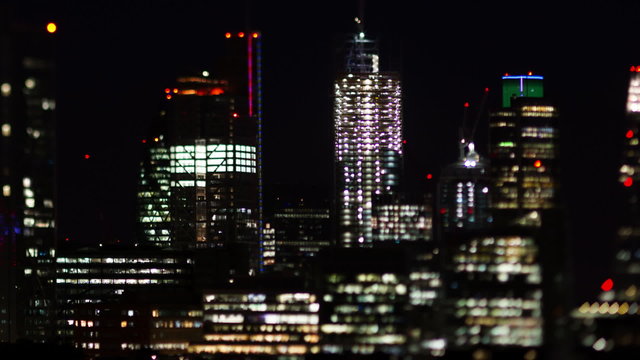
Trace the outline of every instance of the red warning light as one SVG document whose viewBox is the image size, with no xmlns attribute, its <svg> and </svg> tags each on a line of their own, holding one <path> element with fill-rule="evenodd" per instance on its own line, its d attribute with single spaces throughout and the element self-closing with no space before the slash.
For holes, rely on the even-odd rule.
<svg viewBox="0 0 640 360">
<path fill-rule="evenodd" d="M 165 89 L 165 93 L 169 94 L 171 91 L 171 89 L 167 88 Z"/>
<path fill-rule="evenodd" d="M 464 105 L 465 108 L 468 108 L 469 106 L 469 102 L 465 102 Z"/>
<path fill-rule="evenodd" d="M 536 160 L 535 162 L 534 160 L 533 166 L 537 168 L 540 168 L 542 166 L 542 162 L 540 160 Z"/>
<path fill-rule="evenodd" d="M 631 66 L 630 71 L 633 72 L 640 72 L 640 66 Z"/>
<path fill-rule="evenodd" d="M 170 100 L 172 97 L 171 95 L 166 95 L 166 99 Z"/>
<path fill-rule="evenodd" d="M 231 33 L 227 32 L 225 35 L 225 36 L 227 39 L 231 38 L 232 34 L 231 36 Z"/>
<path fill-rule="evenodd" d="M 625 135 L 627 139 L 631 139 L 634 135 L 634 132 L 632 130 L 628 130 Z"/>
<path fill-rule="evenodd" d="M 509 73 L 505 73 L 504 76 L 509 76 Z"/>
<path fill-rule="evenodd" d="M 614 283 L 612 279 L 610 278 L 608 278 L 602 283 L 601 288 L 604 292 L 609 291 L 613 289 Z"/>
<path fill-rule="evenodd" d="M 71 240 L 67 237 L 63 240 L 67 241 Z"/>
<path fill-rule="evenodd" d="M 628 177 L 624 180 L 623 185 L 626 187 L 631 187 L 633 184 L 633 179 L 630 177 Z"/>
<path fill-rule="evenodd" d="M 467 214 L 472 215 L 474 211 L 475 210 L 471 207 L 470 207 L 468 208 L 467 209 Z"/>
<path fill-rule="evenodd" d="M 434 176 L 430 173 L 426 175 L 426 179 L 431 180 L 433 177 Z"/>
<path fill-rule="evenodd" d="M 143 138 L 142 143 L 146 143 L 147 141 L 148 140 L 144 139 Z"/>
<path fill-rule="evenodd" d="M 233 113 L 233 115 L 231 115 L 235 118 L 238 118 L 239 116 L 239 114 L 237 113 Z"/>
<path fill-rule="evenodd" d="M 444 214 L 443 215 L 447 213 L 447 209 L 446 208 L 442 208 L 439 210 L 440 214 Z"/>
<path fill-rule="evenodd" d="M 245 34 L 244 32 L 239 32 L 238 35 L 239 38 L 244 38 Z"/>
<path fill-rule="evenodd" d="M 402 143 L 405 144 L 408 142 L 405 140 L 403 140 Z"/>
<path fill-rule="evenodd" d="M 490 89 L 487 87 L 483 90 L 486 92 L 489 92 Z"/>
<path fill-rule="evenodd" d="M 89 154 L 85 154 L 84 157 L 84 159 L 90 159 L 91 156 Z"/>
</svg>

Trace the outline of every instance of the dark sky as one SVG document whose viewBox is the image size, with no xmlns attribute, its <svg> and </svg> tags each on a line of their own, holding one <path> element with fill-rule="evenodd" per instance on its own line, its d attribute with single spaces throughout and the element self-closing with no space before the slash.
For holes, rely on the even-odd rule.
<svg viewBox="0 0 640 360">
<path fill-rule="evenodd" d="M 332 79 L 342 63 L 338 49 L 348 33 L 355 31 L 352 22 L 358 7 L 355 1 L 316 2 L 166 1 L 154 1 L 15 1 L 16 18 L 37 24 L 52 20 L 60 24 L 56 39 L 59 87 L 58 114 L 60 147 L 59 236 L 80 243 L 113 240 L 131 241 L 135 218 L 135 187 L 140 151 L 138 147 L 159 107 L 164 88 L 180 74 L 210 69 L 226 32 L 253 28 L 263 32 L 264 76 L 265 177 L 267 182 L 330 186 L 332 153 L 331 134 Z M 428 171 L 437 175 L 443 166 L 455 160 L 457 128 L 462 120 L 462 103 L 470 101 L 473 117 L 485 86 L 491 88 L 490 108 L 497 104 L 501 74 L 531 71 L 545 76 L 545 92 L 561 110 L 563 192 L 575 262 L 577 286 L 585 292 L 595 291 L 607 272 L 616 219 L 615 180 L 624 128 L 623 112 L 629 65 L 640 63 L 636 24 L 640 23 L 640 5 L 609 1 L 594 4 L 559 7 L 542 2 L 505 2 L 453 1 L 446 4 L 422 1 L 377 1 L 365 5 L 365 31 L 380 41 L 383 69 L 400 71 L 403 79 L 406 183 L 413 190 L 429 187 L 423 177 Z M 478 124 L 479 149 L 485 150 L 486 116 Z"/>
</svg>

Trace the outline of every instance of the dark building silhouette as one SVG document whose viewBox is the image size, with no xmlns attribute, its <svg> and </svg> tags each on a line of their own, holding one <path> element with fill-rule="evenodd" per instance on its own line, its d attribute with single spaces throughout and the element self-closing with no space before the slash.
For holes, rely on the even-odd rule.
<svg viewBox="0 0 640 360">
<path fill-rule="evenodd" d="M 2 189 L 0 200 L 0 340 L 13 342 L 24 338 L 41 342 L 52 335 L 53 304 L 53 265 L 55 254 L 55 211 L 56 207 L 55 188 L 56 171 L 55 72 L 53 55 L 55 35 L 55 24 L 29 24 L 12 22 L 9 9 L 0 5 L 0 169 L 0 185 Z"/>
</svg>

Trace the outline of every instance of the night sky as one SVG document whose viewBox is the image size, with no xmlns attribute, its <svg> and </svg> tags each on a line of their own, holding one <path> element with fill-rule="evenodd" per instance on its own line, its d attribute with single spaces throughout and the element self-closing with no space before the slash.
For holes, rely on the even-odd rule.
<svg viewBox="0 0 640 360">
<path fill-rule="evenodd" d="M 227 31 L 259 30 L 263 33 L 264 65 L 264 173 L 266 183 L 306 184 L 329 190 L 332 177 L 332 81 L 343 62 L 339 50 L 350 32 L 358 9 L 357 1 L 313 2 L 227 1 L 14 1 L 15 19 L 44 27 L 47 21 L 56 21 L 60 29 L 55 35 L 58 70 L 59 206 L 59 238 L 74 244 L 134 240 L 135 194 L 141 140 L 145 136 L 163 98 L 163 90 L 179 75 L 207 70 L 215 77 L 216 69 L 210 68 Z M 513 3 L 455 2 L 445 5 L 431 2 L 388 1 L 367 3 L 364 17 L 367 36 L 379 39 L 383 70 L 400 70 L 404 87 L 405 183 L 413 191 L 434 187 L 424 177 L 429 172 L 437 178 L 441 168 L 457 158 L 456 138 L 466 100 L 471 103 L 469 119 L 475 119 L 484 88 L 491 88 L 488 109 L 497 107 L 501 74 L 532 72 L 545 76 L 545 94 L 560 108 L 561 122 L 562 199 L 568 218 L 567 230 L 575 256 L 576 284 L 580 294 L 593 294 L 607 274 L 616 223 L 616 178 L 624 129 L 624 106 L 629 66 L 640 62 L 637 26 L 640 21 L 640 4 L 622 3 L 557 7 L 540 2 Z M 486 111 L 480 113 L 477 140 L 481 153 L 486 153 Z"/>
</svg>

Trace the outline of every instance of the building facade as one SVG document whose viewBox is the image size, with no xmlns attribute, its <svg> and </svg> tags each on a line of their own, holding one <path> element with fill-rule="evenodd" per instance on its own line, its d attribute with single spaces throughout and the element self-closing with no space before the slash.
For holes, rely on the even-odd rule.
<svg viewBox="0 0 640 360">
<path fill-rule="evenodd" d="M 56 174 L 55 71 L 53 55 L 55 27 L 46 28 L 44 24 L 34 25 L 14 24 L 4 12 L 0 18 L 0 164 L 3 170 L 0 179 L 2 190 L 0 198 L 0 294 L 0 341 L 13 342 L 21 338 L 42 342 L 52 335 L 53 303 L 53 269 L 55 253 L 55 184 Z"/>
<path fill-rule="evenodd" d="M 336 212 L 338 227 L 338 240 L 343 247 L 369 246 L 372 241 L 371 221 L 373 205 L 378 196 L 389 194 L 395 190 L 399 182 L 402 151 L 402 136 L 401 87 L 398 73 L 382 73 L 379 69 L 379 58 L 371 41 L 365 38 L 363 31 L 353 37 L 347 61 L 345 73 L 339 76 L 334 86 L 335 103 L 334 108 L 336 204 Z"/>
</svg>

